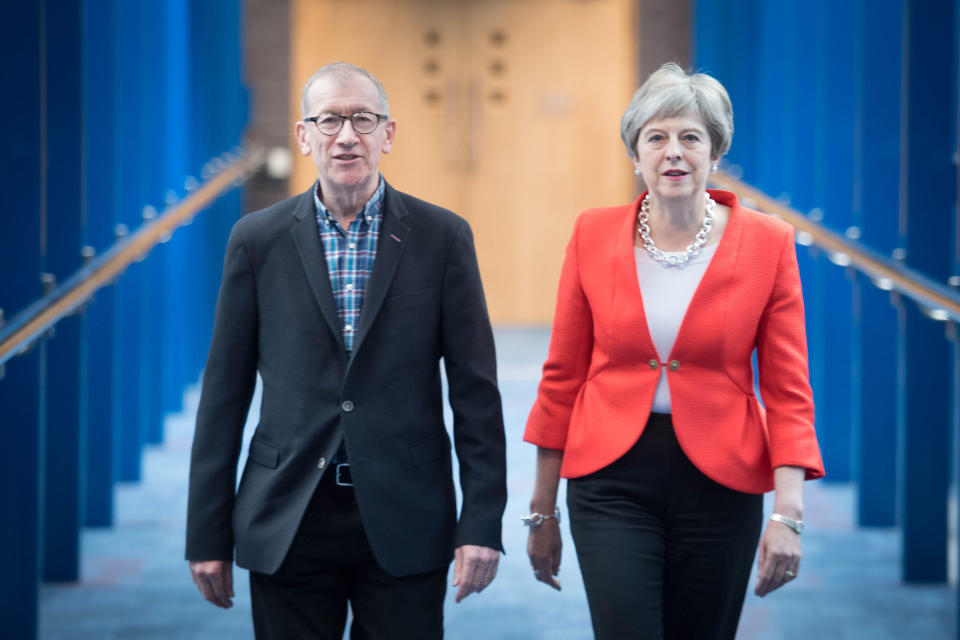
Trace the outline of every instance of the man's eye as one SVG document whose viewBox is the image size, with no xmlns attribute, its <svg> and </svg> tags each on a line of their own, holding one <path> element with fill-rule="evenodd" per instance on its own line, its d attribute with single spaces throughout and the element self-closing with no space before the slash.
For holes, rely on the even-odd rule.
<svg viewBox="0 0 960 640">
<path fill-rule="evenodd" d="M 339 118 L 332 116 L 323 116 L 319 121 L 319 125 L 331 126 L 336 124 Z"/>
<path fill-rule="evenodd" d="M 369 126 L 373 124 L 374 118 L 367 114 L 355 114 L 353 117 L 354 122 L 361 126 Z"/>
</svg>

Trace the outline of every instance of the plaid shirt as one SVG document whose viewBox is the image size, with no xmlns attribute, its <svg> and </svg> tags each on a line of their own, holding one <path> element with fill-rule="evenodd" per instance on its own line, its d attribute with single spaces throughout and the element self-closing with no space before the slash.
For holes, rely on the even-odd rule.
<svg viewBox="0 0 960 640">
<path fill-rule="evenodd" d="M 345 231 L 319 199 L 319 183 L 314 191 L 314 198 L 317 210 L 317 221 L 326 259 L 332 289 L 338 312 L 346 351 L 352 351 L 359 317 L 367 284 L 375 257 L 379 230 L 382 219 L 382 206 L 385 183 L 381 175 L 377 189 Z"/>
</svg>

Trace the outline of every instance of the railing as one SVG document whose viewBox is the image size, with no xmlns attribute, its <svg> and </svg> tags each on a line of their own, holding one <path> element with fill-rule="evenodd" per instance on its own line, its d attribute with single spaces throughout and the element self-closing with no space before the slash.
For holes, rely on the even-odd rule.
<svg viewBox="0 0 960 640">
<path fill-rule="evenodd" d="M 855 240 L 829 230 L 798 211 L 760 191 L 722 172 L 711 176 L 711 182 L 721 188 L 734 192 L 745 205 L 778 216 L 793 225 L 797 231 L 797 243 L 804 245 L 814 245 L 823 249 L 832 263 L 842 267 L 851 267 L 862 272 L 870 278 L 873 284 L 881 290 L 896 291 L 915 301 L 927 316 L 938 321 L 960 323 L 960 295 L 948 286 L 935 281 L 912 269 L 896 259 L 885 256 L 867 247 Z"/>
<path fill-rule="evenodd" d="M 190 222 L 195 215 L 223 193 L 241 184 L 264 164 L 264 152 L 259 148 L 219 157 L 208 163 L 203 172 L 205 180 L 201 185 L 188 178 L 187 196 L 179 202 L 170 204 L 159 216 L 149 219 L 133 234 L 123 236 L 101 256 L 94 258 L 91 249 L 87 255 L 89 262 L 68 279 L 13 317 L 9 323 L 0 327 L 0 370 L 8 360 L 27 351 L 61 319 L 73 313 L 91 299 L 98 289 L 113 283 L 131 263 L 141 260 L 159 243 L 167 241 L 176 229 Z M 4 319 L 0 311 L 0 325 Z"/>
</svg>

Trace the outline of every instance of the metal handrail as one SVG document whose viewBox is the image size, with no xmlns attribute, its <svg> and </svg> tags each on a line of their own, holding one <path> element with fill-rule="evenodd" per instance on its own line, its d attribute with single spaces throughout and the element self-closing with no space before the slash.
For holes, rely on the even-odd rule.
<svg viewBox="0 0 960 640">
<path fill-rule="evenodd" d="M 797 228 L 797 242 L 806 245 L 813 244 L 823 249 L 834 264 L 845 267 L 849 266 L 867 275 L 875 286 L 885 291 L 896 291 L 915 301 L 927 316 L 938 321 L 960 322 L 960 293 L 908 267 L 900 261 L 882 254 L 857 241 L 832 231 L 802 213 L 725 173 L 721 172 L 711 176 L 710 182 L 721 188 L 735 193 L 745 205 L 778 216 Z"/>
<path fill-rule="evenodd" d="M 11 358 L 26 352 L 60 320 L 73 313 L 91 299 L 97 290 L 114 282 L 132 262 L 141 260 L 159 243 L 167 241 L 174 231 L 190 221 L 195 215 L 223 193 L 241 184 L 264 164 L 265 153 L 259 148 L 216 157 L 203 168 L 204 182 L 198 185 L 194 179 L 188 179 L 188 194 L 183 200 L 171 204 L 158 216 L 151 218 L 145 215 L 145 222 L 135 233 L 121 237 L 105 253 L 93 259 L 60 285 L 25 308 L 0 328 L 0 368 Z"/>
</svg>

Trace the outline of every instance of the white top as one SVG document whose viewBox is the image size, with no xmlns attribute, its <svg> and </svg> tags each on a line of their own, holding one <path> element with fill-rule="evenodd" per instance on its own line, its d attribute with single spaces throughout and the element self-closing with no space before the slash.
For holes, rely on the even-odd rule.
<svg viewBox="0 0 960 640">
<path fill-rule="evenodd" d="M 642 296 L 648 328 L 661 363 L 660 375 L 651 411 L 659 413 L 672 413 L 666 366 L 686 311 L 699 284 L 719 244 L 715 243 L 701 249 L 698 254 L 680 266 L 665 266 L 656 262 L 643 247 L 635 247 L 635 258 L 639 285 Z M 665 255 L 680 255 L 684 252 L 664 252 Z"/>
</svg>

